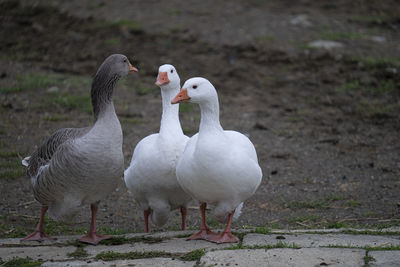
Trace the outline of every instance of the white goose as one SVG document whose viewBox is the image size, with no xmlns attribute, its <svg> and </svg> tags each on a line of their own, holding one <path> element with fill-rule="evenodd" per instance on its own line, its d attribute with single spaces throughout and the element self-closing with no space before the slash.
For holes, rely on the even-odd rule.
<svg viewBox="0 0 400 267">
<path fill-rule="evenodd" d="M 241 203 L 253 195 L 261 182 L 262 172 L 258 162 L 256 151 L 250 140 L 241 133 L 234 131 L 224 131 L 219 122 L 219 106 L 217 93 L 213 85 L 207 80 L 203 78 L 191 78 L 185 82 L 182 89 L 172 102 L 173 104 L 185 101 L 199 104 L 201 111 L 201 117 L 199 133 L 190 138 L 178 163 L 176 172 L 178 181 L 184 190 L 201 203 L 202 226 L 199 232 L 193 235 L 188 239 L 203 239 L 213 242 L 220 243 L 237 242 L 238 238 L 230 233 L 231 222 L 236 209 L 240 210 Z M 215 234 L 206 226 L 205 211 L 207 203 L 215 205 L 214 214 L 220 221 L 228 219 L 227 228 L 220 234 Z"/>
<path fill-rule="evenodd" d="M 43 218 L 48 208 L 51 218 L 66 221 L 73 217 L 78 211 L 82 205 L 91 205 L 92 217 L 89 233 L 79 239 L 79 241 L 92 244 L 96 244 L 102 240 L 111 237 L 102 235 L 96 234 L 96 216 L 99 201 L 105 197 L 117 187 L 117 179 L 122 178 L 124 163 L 122 148 L 122 132 L 120 123 L 115 112 L 112 97 L 114 87 L 118 80 L 130 72 L 137 71 L 129 62 L 125 55 L 116 54 L 108 57 L 99 68 L 92 83 L 91 96 L 95 121 L 93 126 L 82 128 L 68 128 L 60 129 L 52 135 L 28 157 L 23 160 L 22 164 L 28 167 L 28 175 L 31 179 L 35 199 L 42 204 L 42 210 L 39 222 L 34 232 L 22 240 L 29 241 L 41 241 L 54 238 L 48 236 L 43 230 Z"/>
<path fill-rule="evenodd" d="M 187 204 L 191 201 L 191 197 L 182 190 L 177 181 L 176 176 L 176 165 L 179 157 L 182 153 L 189 138 L 184 135 L 179 120 L 179 105 L 171 105 L 171 101 L 175 95 L 179 92 L 180 86 L 180 79 L 176 70 L 172 65 L 166 64 L 159 67 L 159 71 L 156 83 L 161 89 L 163 107 L 160 132 L 146 137 L 138 143 L 133 153 L 131 163 L 125 173 L 124 180 L 129 191 L 144 210 L 145 232 L 149 232 L 148 219 L 149 215 L 153 223 L 159 227 L 165 224 L 169 216 L 170 211 L 175 209 L 180 208 L 182 216 L 182 229 L 186 230 L 186 216 Z"/>
</svg>

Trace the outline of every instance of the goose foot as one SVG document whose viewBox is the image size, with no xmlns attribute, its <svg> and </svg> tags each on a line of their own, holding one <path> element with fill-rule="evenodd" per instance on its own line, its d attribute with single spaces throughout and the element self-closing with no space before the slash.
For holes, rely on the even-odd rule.
<svg viewBox="0 0 400 267">
<path fill-rule="evenodd" d="M 219 244 L 224 243 L 235 243 L 239 241 L 238 237 L 237 237 L 229 232 L 225 232 L 225 231 L 220 234 L 214 235 L 216 236 L 211 236 L 210 239 L 207 239 L 208 241 Z"/>
<path fill-rule="evenodd" d="M 187 240 L 209 240 L 213 238 L 213 237 L 219 235 L 217 234 L 209 229 L 210 228 L 204 228 L 206 229 L 202 229 L 198 232 L 190 236 Z"/>
<path fill-rule="evenodd" d="M 86 243 L 94 245 L 96 245 L 101 241 L 103 240 L 112 238 L 112 236 L 108 235 L 100 235 L 95 232 L 93 233 L 89 233 L 86 235 L 78 239 L 79 242 Z"/>
<path fill-rule="evenodd" d="M 57 239 L 58 238 L 54 238 L 47 235 L 44 231 L 43 225 L 44 219 L 45 214 L 49 206 L 43 205 L 41 211 L 41 213 L 39 221 L 37 226 L 33 233 L 32 233 L 21 240 L 22 241 L 36 241 L 41 242 L 46 240 L 50 240 L 52 241 Z"/>
<path fill-rule="evenodd" d="M 210 239 L 208 239 L 208 241 L 220 244 L 223 243 L 235 243 L 239 241 L 239 239 L 230 232 L 231 226 L 232 221 L 235 210 L 233 210 L 229 215 L 228 222 L 225 230 L 220 234 L 218 234 L 215 236 L 210 237 Z"/>
<path fill-rule="evenodd" d="M 98 209 L 98 204 L 96 203 L 92 203 L 91 206 L 92 218 L 89 232 L 88 233 L 88 234 L 78 239 L 79 242 L 86 243 L 94 245 L 96 245 L 102 240 L 109 239 L 113 237 L 108 235 L 103 235 L 97 234 L 96 229 L 96 216 Z"/>
<path fill-rule="evenodd" d="M 48 240 L 53 241 L 58 239 L 53 237 L 48 236 L 45 232 L 36 230 L 35 231 L 21 240 L 22 241 L 35 241 L 42 242 Z"/>
<path fill-rule="evenodd" d="M 212 238 L 213 236 L 217 235 L 215 232 L 211 231 L 211 230 L 206 224 L 206 203 L 202 203 L 200 206 L 201 215 L 202 219 L 201 222 L 201 226 L 200 231 L 190 236 L 187 240 L 208 240 Z"/>
</svg>

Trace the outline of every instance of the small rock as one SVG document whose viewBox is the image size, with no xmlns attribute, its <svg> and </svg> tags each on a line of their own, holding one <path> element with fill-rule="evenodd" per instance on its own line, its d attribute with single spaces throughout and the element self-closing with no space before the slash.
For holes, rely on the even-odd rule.
<svg viewBox="0 0 400 267">
<path fill-rule="evenodd" d="M 37 32 L 42 33 L 45 31 L 45 28 L 43 27 L 44 26 L 36 22 L 35 21 L 32 25 L 32 28 L 37 31 Z"/>
<path fill-rule="evenodd" d="M 301 14 L 294 17 L 290 20 L 290 23 L 293 25 L 305 27 L 309 27 L 313 25 L 312 24 L 309 20 L 307 15 L 303 14 Z"/>
<path fill-rule="evenodd" d="M 59 90 L 60 89 L 56 86 L 53 86 L 49 88 L 48 87 L 47 92 L 52 93 L 58 92 Z"/>
<path fill-rule="evenodd" d="M 313 48 L 321 48 L 325 49 L 330 50 L 337 48 L 342 48 L 344 45 L 342 43 L 334 41 L 322 40 L 317 40 L 309 43 L 308 45 Z"/>
<path fill-rule="evenodd" d="M 386 71 L 390 73 L 396 74 L 398 72 L 396 68 L 386 68 Z"/>
<path fill-rule="evenodd" d="M 386 38 L 382 36 L 370 36 L 370 38 L 369 36 L 370 40 L 378 43 L 382 43 L 386 42 Z"/>
</svg>

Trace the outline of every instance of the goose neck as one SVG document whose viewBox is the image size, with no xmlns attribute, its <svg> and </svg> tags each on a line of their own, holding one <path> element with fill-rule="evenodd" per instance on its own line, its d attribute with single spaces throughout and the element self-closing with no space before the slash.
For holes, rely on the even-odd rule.
<svg viewBox="0 0 400 267">
<path fill-rule="evenodd" d="M 219 116 L 219 108 L 218 99 L 215 99 L 217 100 L 201 103 L 200 104 L 201 114 L 201 118 L 199 130 L 199 134 L 212 131 L 222 132 L 223 130 L 222 126 L 220 125 Z"/>
<path fill-rule="evenodd" d="M 116 84 L 121 77 L 117 75 L 108 76 L 110 75 L 104 75 L 100 72 L 96 74 L 93 82 L 91 92 L 91 97 L 94 115 L 95 121 L 97 121 L 100 117 L 104 116 L 109 113 L 116 113 L 113 105 L 112 97 L 114 88 Z"/>
<path fill-rule="evenodd" d="M 160 130 L 160 134 L 163 135 L 170 133 L 175 135 L 179 133 L 183 135 L 183 132 L 180 124 L 179 117 L 179 104 L 174 104 L 176 105 L 170 104 L 172 100 L 179 91 L 179 87 L 174 89 L 165 90 L 161 89 L 162 101 L 162 114 Z"/>
</svg>

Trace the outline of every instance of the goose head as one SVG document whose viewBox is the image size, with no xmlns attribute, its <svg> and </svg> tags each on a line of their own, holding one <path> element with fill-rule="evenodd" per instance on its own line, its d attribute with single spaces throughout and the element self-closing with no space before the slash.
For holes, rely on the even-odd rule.
<svg viewBox="0 0 400 267">
<path fill-rule="evenodd" d="M 212 101 L 217 98 L 217 93 L 214 87 L 207 79 L 199 77 L 195 77 L 190 79 L 185 82 L 181 90 L 171 102 L 173 104 L 175 104 L 186 101 L 199 104 Z"/>
<path fill-rule="evenodd" d="M 133 66 L 131 64 L 126 56 L 121 54 L 113 54 L 106 58 L 102 65 L 100 67 L 97 73 L 102 75 L 106 74 L 107 76 L 112 77 L 116 76 L 118 77 L 122 77 L 128 74 L 129 73 L 138 72 L 138 69 Z"/>
<path fill-rule="evenodd" d="M 159 69 L 157 79 L 155 83 L 158 87 L 159 85 L 161 89 L 171 89 L 180 88 L 180 78 L 174 66 L 169 64 L 165 64 L 159 67 Z"/>
</svg>

